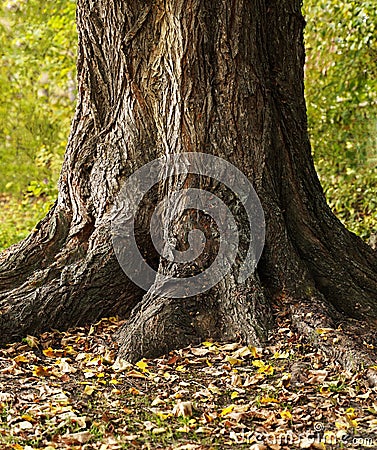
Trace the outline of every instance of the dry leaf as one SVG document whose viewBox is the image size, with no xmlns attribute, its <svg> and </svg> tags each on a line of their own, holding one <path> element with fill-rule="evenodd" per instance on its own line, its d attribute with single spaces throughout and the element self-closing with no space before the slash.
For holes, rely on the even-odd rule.
<svg viewBox="0 0 377 450">
<path fill-rule="evenodd" d="M 206 348 L 191 348 L 190 351 L 194 356 L 204 356 L 211 352 Z"/>
<path fill-rule="evenodd" d="M 173 414 L 176 416 L 188 417 L 192 416 L 193 412 L 192 403 L 190 402 L 179 402 L 174 406 L 173 410 Z"/>
<path fill-rule="evenodd" d="M 136 365 L 139 369 L 141 369 L 143 373 L 145 372 L 149 372 L 148 369 L 148 365 L 145 361 L 145 359 L 142 360 L 137 362 Z"/>
<path fill-rule="evenodd" d="M 88 396 L 92 395 L 93 391 L 94 393 L 95 388 L 93 386 L 89 385 L 85 386 L 84 390 L 84 394 L 88 395 Z"/>
<path fill-rule="evenodd" d="M 219 415 L 222 417 L 223 417 L 233 411 L 235 405 L 229 405 L 229 406 L 225 408 L 221 411 Z"/>
<path fill-rule="evenodd" d="M 166 432 L 166 428 L 162 427 L 158 427 L 160 428 L 154 428 L 152 429 L 152 433 L 156 435 L 161 434 Z"/>
<path fill-rule="evenodd" d="M 88 442 L 91 438 L 92 436 L 90 432 L 88 431 L 81 431 L 83 432 L 78 432 L 70 434 L 64 435 L 61 439 L 67 444 L 84 444 Z"/>
</svg>

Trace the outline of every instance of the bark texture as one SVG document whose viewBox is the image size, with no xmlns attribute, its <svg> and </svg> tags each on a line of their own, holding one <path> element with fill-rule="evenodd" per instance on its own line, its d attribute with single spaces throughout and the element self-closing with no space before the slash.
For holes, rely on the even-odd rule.
<svg viewBox="0 0 377 450">
<path fill-rule="evenodd" d="M 275 312 L 289 314 L 298 330 L 316 339 L 316 328 L 333 327 L 336 346 L 327 349 L 345 363 L 372 362 L 374 354 L 363 342 L 377 346 L 375 328 L 377 324 L 377 253 L 342 226 L 327 205 L 313 165 L 307 131 L 303 76 L 304 57 L 303 33 L 304 21 L 299 0 L 260 1 L 190 0 L 141 1 L 100 0 L 96 2 L 79 0 L 77 13 L 79 37 L 78 74 L 79 97 L 59 186 L 59 198 L 50 213 L 27 239 L 2 254 L 0 264 L 0 338 L 1 344 L 49 328 L 62 328 L 95 320 L 101 316 L 116 314 L 130 318 L 116 338 L 120 341 L 120 355 L 130 360 L 154 356 L 209 337 L 216 339 L 240 339 L 253 344 L 264 340 L 273 325 Z M 161 286 L 153 285 L 146 294 L 130 282 L 115 259 L 111 238 L 111 207 L 125 179 L 137 169 L 156 158 L 183 152 L 205 152 L 225 159 L 240 169 L 252 183 L 262 203 L 266 222 L 266 242 L 263 255 L 256 272 L 242 284 L 238 282 L 239 260 L 221 281 L 208 292 L 185 299 L 161 297 Z M 225 198 L 232 212 L 237 213 L 237 200 L 220 184 L 202 177 L 173 177 L 161 183 L 145 199 L 138 215 L 137 242 L 143 254 L 163 275 L 190 276 L 191 264 L 168 263 L 156 253 L 148 233 L 150 219 L 155 205 L 169 192 L 189 187 L 212 188 L 216 194 Z M 183 209 L 175 223 L 166 227 L 183 249 L 189 227 L 206 228 L 207 218 Z M 211 261 L 219 239 L 214 236 L 206 245 L 206 255 L 196 260 L 194 270 L 203 270 Z M 242 213 L 238 221 L 241 239 L 247 241 L 249 235 Z"/>
</svg>

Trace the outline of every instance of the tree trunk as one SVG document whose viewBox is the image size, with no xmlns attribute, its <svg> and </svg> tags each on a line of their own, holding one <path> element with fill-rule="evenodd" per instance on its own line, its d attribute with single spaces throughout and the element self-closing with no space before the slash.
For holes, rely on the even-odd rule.
<svg viewBox="0 0 377 450">
<path fill-rule="evenodd" d="M 262 1 L 187 0 L 145 1 L 102 0 L 95 3 L 79 0 L 77 16 L 79 36 L 78 73 L 79 98 L 60 180 L 58 200 L 48 215 L 26 240 L 4 252 L 1 257 L 0 288 L 0 326 L 2 343 L 50 328 L 63 328 L 92 321 L 104 315 L 117 315 L 130 318 L 116 337 L 120 343 L 120 355 L 130 360 L 158 355 L 205 338 L 241 340 L 253 344 L 263 342 L 274 325 L 275 314 L 289 314 L 298 330 L 315 339 L 315 328 L 340 328 L 333 333 L 339 344 L 331 349 L 343 362 L 372 361 L 374 354 L 363 342 L 377 346 L 375 331 L 377 312 L 377 253 L 343 227 L 327 205 L 313 165 L 307 131 L 303 76 L 304 57 L 303 34 L 304 22 L 298 0 Z M 168 174 L 144 197 L 137 211 L 134 231 L 140 253 L 158 273 L 147 293 L 133 284 L 120 267 L 112 245 L 113 204 L 119 205 L 119 193 L 128 177 L 146 164 L 164 156 Z M 176 154 L 203 152 L 226 160 L 244 173 L 258 194 L 265 215 L 266 231 L 264 251 L 256 270 L 244 281 L 239 276 L 248 242 L 254 238 L 238 196 L 212 176 L 189 174 L 190 163 L 182 176 Z M 189 277 L 208 269 L 222 243 L 212 218 L 187 208 L 187 189 L 210 190 L 224 201 L 237 220 L 240 248 L 230 269 L 212 289 L 189 296 L 171 294 L 168 280 Z M 173 192 L 181 193 L 181 206 L 159 203 L 163 216 L 162 229 L 179 251 L 192 250 L 185 237 L 194 227 L 202 230 L 207 239 L 201 256 L 184 263 L 158 255 L 148 231 L 155 206 Z"/>
</svg>

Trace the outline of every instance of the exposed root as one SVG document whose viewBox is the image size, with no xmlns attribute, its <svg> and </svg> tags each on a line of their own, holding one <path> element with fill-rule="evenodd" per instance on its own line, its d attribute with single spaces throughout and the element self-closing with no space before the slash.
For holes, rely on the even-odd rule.
<svg viewBox="0 0 377 450">
<path fill-rule="evenodd" d="M 155 297 L 151 294 L 147 294 L 141 303 L 136 306 L 129 319 L 118 332 L 114 338 L 120 342 L 119 356 L 128 361 L 134 362 L 144 357 L 151 358 L 165 354 L 174 349 L 178 349 L 193 344 L 197 344 L 208 337 L 217 338 L 216 327 L 216 315 L 209 301 L 204 305 L 196 299 L 175 299 Z"/>
<path fill-rule="evenodd" d="M 293 326 L 297 332 L 306 336 L 310 342 L 321 349 L 331 360 L 339 362 L 345 369 L 352 370 L 375 365 L 377 360 L 376 350 L 377 348 L 377 337 L 372 331 L 375 325 L 365 322 L 361 322 L 344 317 L 335 316 L 331 316 L 331 310 L 326 314 L 322 314 L 326 310 L 316 302 L 312 305 L 301 304 L 298 308 L 297 305 L 290 305 L 289 316 Z"/>
</svg>

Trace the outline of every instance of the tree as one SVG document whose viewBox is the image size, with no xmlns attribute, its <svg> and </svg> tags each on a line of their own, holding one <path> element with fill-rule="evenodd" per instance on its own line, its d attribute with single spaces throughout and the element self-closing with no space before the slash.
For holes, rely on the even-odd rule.
<svg viewBox="0 0 377 450">
<path fill-rule="evenodd" d="M 95 320 L 101 316 L 117 314 L 129 318 L 117 337 L 120 344 L 120 355 L 131 360 L 157 355 L 208 337 L 219 339 L 241 339 L 254 343 L 263 341 L 274 324 L 275 313 L 288 314 L 299 331 L 313 337 L 317 328 L 342 328 L 332 334 L 337 337 L 338 356 L 346 362 L 356 356 L 355 348 L 367 364 L 373 360 L 372 344 L 377 345 L 374 329 L 377 315 L 377 260 L 375 252 L 359 238 L 345 229 L 327 205 L 314 168 L 308 139 L 303 80 L 304 53 L 303 38 L 304 22 L 298 0 L 267 2 L 176 0 L 150 2 L 109 0 L 92 3 L 79 0 L 77 10 L 79 41 L 78 63 L 78 102 L 60 179 L 58 200 L 47 216 L 27 239 L 4 252 L 1 257 L 0 330 L 2 343 L 50 328 L 63 328 Z M 112 243 L 113 204 L 117 202 L 123 182 L 136 170 L 167 153 L 173 162 L 171 176 L 167 176 L 143 198 L 137 213 L 135 232 L 138 248 L 160 275 L 147 293 L 135 286 L 120 268 Z M 207 268 L 221 244 L 219 230 L 207 214 L 197 214 L 186 201 L 185 190 L 194 187 L 220 194 L 237 218 L 240 248 L 231 270 L 209 291 L 182 298 L 162 294 L 160 282 L 176 276 L 188 277 Z M 222 158 L 240 169 L 252 183 L 261 201 L 265 216 L 266 234 L 264 250 L 256 271 L 242 282 L 239 275 L 248 241 L 253 240 L 253 227 L 249 225 L 239 197 L 216 179 L 191 174 L 179 175 L 173 171 L 182 161 L 175 156 L 185 152 L 202 152 Z M 203 252 L 194 262 L 173 262 L 157 255 L 149 234 L 149 225 L 155 205 L 167 195 L 177 191 L 181 201 L 175 221 L 167 228 L 177 250 L 188 250 L 187 237 L 191 227 L 199 227 L 208 239 Z M 159 203 L 166 220 L 171 212 L 171 204 Z"/>
</svg>

